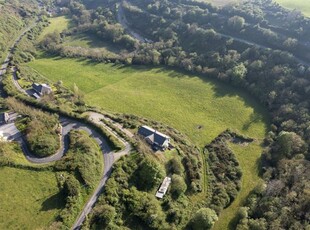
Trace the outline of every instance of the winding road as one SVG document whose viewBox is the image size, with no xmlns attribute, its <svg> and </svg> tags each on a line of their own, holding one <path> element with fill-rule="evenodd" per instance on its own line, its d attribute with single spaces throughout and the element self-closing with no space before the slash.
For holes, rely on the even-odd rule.
<svg viewBox="0 0 310 230">
<path fill-rule="evenodd" d="M 39 158 L 37 157 L 29 151 L 22 135 L 16 127 L 14 123 L 12 123 L 0 126 L 0 130 L 7 136 L 9 140 L 13 140 L 19 142 L 28 161 L 33 163 L 42 164 L 56 161 L 62 158 L 67 151 L 69 146 L 68 139 L 68 133 L 74 129 L 86 131 L 99 145 L 104 158 L 104 168 L 102 176 L 98 185 L 88 202 L 85 205 L 79 216 L 76 220 L 72 228 L 73 229 L 80 229 L 86 217 L 91 211 L 99 196 L 104 188 L 104 186 L 111 173 L 114 162 L 122 156 L 129 154 L 133 148 L 127 141 L 122 138 L 111 128 L 104 124 L 101 120 L 106 118 L 103 114 L 93 112 L 89 114 L 89 119 L 108 130 L 108 132 L 124 144 L 125 148 L 118 152 L 114 153 L 109 146 L 103 137 L 91 127 L 81 122 L 65 117 L 60 117 L 60 123 L 62 127 L 61 143 L 61 147 L 58 152 L 51 156 L 43 158 Z M 3 75 L 6 73 L 10 59 L 13 55 L 14 49 L 21 39 L 30 29 L 36 25 L 36 23 L 24 29 L 13 43 L 9 49 L 6 57 L 0 71 L 0 80 L 2 80 Z M 28 95 L 27 92 L 20 87 L 15 74 L 16 69 L 13 69 L 13 73 L 12 80 L 17 89 L 22 93 Z"/>
<path fill-rule="evenodd" d="M 152 42 L 152 41 L 146 38 L 139 34 L 134 31 L 129 27 L 128 22 L 125 16 L 123 7 L 121 2 L 119 5 L 118 3 L 117 19 L 118 21 L 127 32 L 133 37 L 139 41 L 143 43 L 148 43 Z"/>
</svg>

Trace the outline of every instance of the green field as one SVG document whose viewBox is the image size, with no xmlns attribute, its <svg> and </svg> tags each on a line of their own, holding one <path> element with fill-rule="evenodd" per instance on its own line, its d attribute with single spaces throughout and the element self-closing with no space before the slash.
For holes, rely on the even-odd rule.
<svg viewBox="0 0 310 230">
<path fill-rule="evenodd" d="M 39 41 L 47 34 L 52 33 L 56 31 L 61 32 L 66 29 L 69 28 L 70 24 L 70 19 L 64 16 L 59 16 L 61 17 L 57 17 L 51 18 L 49 19 L 50 25 L 45 28 L 44 29 L 40 35 L 38 39 Z"/>
<path fill-rule="evenodd" d="M 59 194 L 56 178 L 54 172 L 39 172 L 5 167 L 0 169 L 0 175 L 1 173 L 0 182 L 0 229 L 42 229 L 47 227 L 55 218 L 62 208 L 63 202 L 62 198 Z"/>
<path fill-rule="evenodd" d="M 257 185 L 262 179 L 258 176 L 259 172 L 258 161 L 258 157 L 255 153 L 262 151 L 261 146 L 251 144 L 247 146 L 243 146 L 234 144 L 230 144 L 231 149 L 234 151 L 239 162 L 243 172 L 242 179 L 242 188 L 240 192 L 232 204 L 226 209 L 221 212 L 219 219 L 220 221 L 216 222 L 215 226 L 214 226 L 213 230 L 234 229 L 234 224 L 232 221 L 239 207 L 242 206 L 245 199 L 248 195 Z"/>
<path fill-rule="evenodd" d="M 238 130 L 242 133 L 260 139 L 264 137 L 266 130 L 265 120 L 266 116 L 266 111 L 247 95 L 239 92 L 226 85 L 206 79 L 202 79 L 196 76 L 185 74 L 162 68 L 126 67 L 91 63 L 87 61 L 70 59 L 50 58 L 40 58 L 29 64 L 33 68 L 48 78 L 55 82 L 59 80 L 63 81 L 65 86 L 72 88 L 74 82 L 85 94 L 86 100 L 89 104 L 99 106 L 107 110 L 115 112 L 135 114 L 153 119 L 170 125 L 178 129 L 186 134 L 197 144 L 202 147 L 213 139 L 221 132 L 228 128 Z M 198 126 L 203 126 L 199 130 Z"/>
<path fill-rule="evenodd" d="M 310 1 L 304 0 L 276 0 L 276 2 L 277 2 L 283 6 L 290 9 L 294 10 L 295 9 L 299 10 L 305 14 L 306 16 L 310 16 Z"/>
<path fill-rule="evenodd" d="M 184 133 L 196 144 L 201 147 L 208 143 L 224 130 L 230 128 L 258 140 L 249 146 L 240 148 L 236 151 L 244 174 L 241 192 L 232 206 L 225 210 L 221 216 L 218 229 L 228 225 L 236 210 L 252 188 L 258 183 L 257 162 L 262 151 L 260 144 L 266 133 L 268 124 L 267 111 L 248 95 L 217 81 L 186 74 L 163 68 L 130 67 L 108 64 L 98 64 L 83 60 L 43 57 L 29 64 L 33 68 L 55 82 L 62 79 L 65 86 L 72 88 L 74 82 L 85 93 L 85 97 L 88 104 L 102 107 L 107 111 L 135 114 L 168 124 Z"/>
</svg>

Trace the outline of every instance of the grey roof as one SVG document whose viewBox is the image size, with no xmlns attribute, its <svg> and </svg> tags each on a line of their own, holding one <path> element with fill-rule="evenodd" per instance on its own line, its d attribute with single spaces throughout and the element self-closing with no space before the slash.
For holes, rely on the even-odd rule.
<svg viewBox="0 0 310 230">
<path fill-rule="evenodd" d="M 143 136 L 148 139 L 153 143 L 160 145 L 158 146 L 164 146 L 162 145 L 166 142 L 165 141 L 170 139 L 170 137 L 151 128 L 147 126 L 141 126 L 138 131 L 138 134 Z"/>
<path fill-rule="evenodd" d="M 32 87 L 38 94 L 43 94 L 47 93 L 47 94 L 51 92 L 51 87 L 48 85 L 46 84 L 42 84 L 34 83 L 33 82 Z"/>
</svg>

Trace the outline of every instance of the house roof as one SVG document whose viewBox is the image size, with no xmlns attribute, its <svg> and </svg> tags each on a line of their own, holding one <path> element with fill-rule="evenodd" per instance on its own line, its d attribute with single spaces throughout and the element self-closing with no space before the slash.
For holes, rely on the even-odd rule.
<svg viewBox="0 0 310 230">
<path fill-rule="evenodd" d="M 51 87 L 49 85 L 45 84 L 42 84 L 34 83 L 33 82 L 32 87 L 36 92 L 41 94 L 44 93 L 44 90 L 51 91 Z"/>
<path fill-rule="evenodd" d="M 170 139 L 170 137 L 149 127 L 147 126 L 141 126 L 138 131 L 138 134 L 143 136 L 149 140 L 153 143 L 155 143 L 161 146 L 165 143 L 165 141 Z"/>
</svg>

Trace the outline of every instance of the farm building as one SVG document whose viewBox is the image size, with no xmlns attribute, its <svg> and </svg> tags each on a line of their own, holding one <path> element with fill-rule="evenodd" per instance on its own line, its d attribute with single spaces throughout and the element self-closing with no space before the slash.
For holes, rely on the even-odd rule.
<svg viewBox="0 0 310 230">
<path fill-rule="evenodd" d="M 52 90 L 50 86 L 46 84 L 42 84 L 34 83 L 32 84 L 32 88 L 34 92 L 32 95 L 34 97 L 38 99 L 39 98 L 44 95 L 52 93 Z"/>
<path fill-rule="evenodd" d="M 169 147 L 170 139 L 170 137 L 151 128 L 147 126 L 141 126 L 138 131 L 138 134 L 143 137 L 153 148 L 153 149 L 158 150 L 156 149 L 164 150 Z"/>
<path fill-rule="evenodd" d="M 168 189 L 171 182 L 171 178 L 169 177 L 165 177 L 165 178 L 160 187 L 155 196 L 158 198 L 162 199 L 163 197 L 166 193 Z"/>
</svg>

